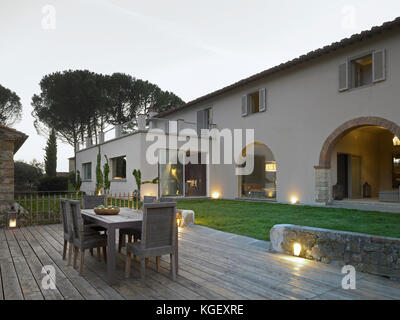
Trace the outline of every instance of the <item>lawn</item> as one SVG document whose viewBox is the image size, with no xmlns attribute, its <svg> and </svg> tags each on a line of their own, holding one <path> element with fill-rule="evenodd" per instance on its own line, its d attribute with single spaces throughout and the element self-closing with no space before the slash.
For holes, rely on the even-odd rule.
<svg viewBox="0 0 400 320">
<path fill-rule="evenodd" d="M 262 240 L 269 240 L 269 232 L 271 227 L 277 224 L 292 224 L 305 226 L 363 233 L 377 235 L 400 238 L 400 214 L 376 212 L 370 212 L 354 210 L 326 208 L 306 206 L 297 206 L 259 202 L 250 202 L 230 200 L 184 200 L 178 202 L 178 209 L 190 209 L 195 211 L 195 218 L 196 224 L 210 227 L 219 230 L 247 236 Z"/>
</svg>

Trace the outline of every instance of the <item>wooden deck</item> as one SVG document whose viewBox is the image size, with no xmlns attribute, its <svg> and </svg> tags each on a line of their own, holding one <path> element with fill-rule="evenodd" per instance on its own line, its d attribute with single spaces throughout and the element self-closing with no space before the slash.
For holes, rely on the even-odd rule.
<svg viewBox="0 0 400 320">
<path fill-rule="evenodd" d="M 0 230 L 0 299 L 181 299 L 400 299 L 400 283 L 383 278 L 361 273 L 357 273 L 357 290 L 344 291 L 341 287 L 342 275 L 338 267 L 323 264 L 278 254 L 269 253 L 255 242 L 250 244 L 250 239 L 198 226 L 194 226 L 183 230 L 180 234 L 180 272 L 175 283 L 169 279 L 169 264 L 166 256 L 162 259 L 161 272 L 156 273 L 154 262 L 147 268 L 146 280 L 142 281 L 138 279 L 138 265 L 136 261 L 131 279 L 123 279 L 124 255 L 118 255 L 118 284 L 110 286 L 105 282 L 106 274 L 105 264 L 97 261 L 96 257 L 87 256 L 85 260 L 85 269 L 83 278 L 62 259 L 62 225 L 49 225 L 12 230 Z M 41 285 L 44 276 L 41 272 L 44 265 L 53 265 L 56 270 L 56 290 L 44 290 Z"/>
</svg>

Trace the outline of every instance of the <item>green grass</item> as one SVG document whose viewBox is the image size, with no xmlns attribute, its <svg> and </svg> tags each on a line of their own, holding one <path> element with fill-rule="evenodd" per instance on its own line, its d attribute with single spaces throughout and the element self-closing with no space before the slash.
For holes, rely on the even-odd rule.
<svg viewBox="0 0 400 320">
<path fill-rule="evenodd" d="M 370 212 L 354 210 L 304 206 L 297 206 L 259 202 L 250 202 L 230 200 L 184 200 L 178 202 L 178 209 L 190 209 L 195 211 L 195 218 L 196 224 L 207 226 L 215 229 L 232 233 L 251 237 L 262 240 L 269 240 L 269 234 L 271 227 L 277 224 L 289 224 L 363 233 L 384 236 L 400 238 L 400 214 L 377 212 Z"/>
</svg>

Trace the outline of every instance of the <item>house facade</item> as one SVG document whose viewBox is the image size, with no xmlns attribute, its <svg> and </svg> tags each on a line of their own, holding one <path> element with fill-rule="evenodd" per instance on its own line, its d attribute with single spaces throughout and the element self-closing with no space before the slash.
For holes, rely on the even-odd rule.
<svg viewBox="0 0 400 320">
<path fill-rule="evenodd" d="M 82 191 L 94 192 L 96 159 L 98 148 L 110 159 L 112 175 L 111 192 L 131 192 L 136 188 L 132 174 L 133 169 L 141 169 L 144 181 L 159 177 L 158 185 L 144 185 L 144 193 L 160 196 L 189 197 L 214 197 L 270 200 L 285 203 L 296 200 L 305 204 L 329 204 L 334 197 L 354 199 L 378 198 L 382 192 L 398 192 L 400 183 L 400 109 L 399 102 L 400 68 L 400 18 L 383 25 L 320 49 L 283 64 L 260 73 L 161 114 L 153 115 L 149 121 L 150 127 L 166 129 L 167 136 L 179 135 L 180 128 L 207 129 L 254 129 L 254 143 L 247 145 L 232 155 L 235 160 L 248 154 L 254 155 L 254 170 L 246 175 L 236 175 L 237 164 L 200 164 L 168 163 L 168 158 L 173 158 L 175 146 L 169 146 L 159 152 L 160 157 L 167 159 L 167 164 L 150 164 L 145 155 L 152 143 L 148 137 L 148 127 L 143 125 L 133 133 L 127 134 L 78 151 L 76 155 L 76 166 L 83 176 Z M 200 148 L 186 156 L 212 158 L 212 151 Z M 202 136 L 200 140 L 211 139 Z"/>
<path fill-rule="evenodd" d="M 5 205 L 7 207 L 10 203 L 14 201 L 14 155 L 19 149 L 28 137 L 23 133 L 11 128 L 1 125 L 0 126 L 0 195 L 0 212 Z"/>
</svg>

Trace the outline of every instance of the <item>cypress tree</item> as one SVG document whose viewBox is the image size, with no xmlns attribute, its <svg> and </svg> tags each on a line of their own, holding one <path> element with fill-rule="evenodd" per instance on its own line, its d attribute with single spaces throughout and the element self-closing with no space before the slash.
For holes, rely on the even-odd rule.
<svg viewBox="0 0 400 320">
<path fill-rule="evenodd" d="M 57 142 L 56 133 L 54 129 L 52 129 L 49 136 L 45 150 L 45 158 L 44 156 L 45 164 L 45 169 L 46 175 L 50 177 L 54 177 L 56 176 L 57 164 Z"/>
</svg>

